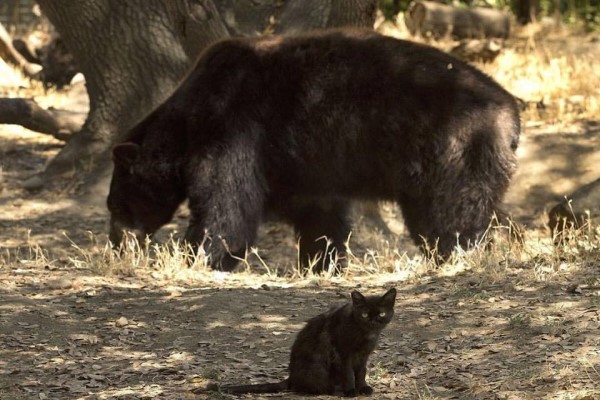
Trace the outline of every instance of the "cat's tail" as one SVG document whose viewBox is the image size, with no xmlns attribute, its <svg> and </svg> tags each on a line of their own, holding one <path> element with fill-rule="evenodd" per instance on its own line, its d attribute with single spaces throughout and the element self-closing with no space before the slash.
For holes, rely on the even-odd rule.
<svg viewBox="0 0 600 400">
<path fill-rule="evenodd" d="M 204 391 L 219 391 L 225 393 L 235 394 L 254 393 L 276 393 L 286 391 L 289 389 L 289 378 L 284 380 L 276 383 L 252 384 L 253 385 L 220 386 L 217 384 L 209 384 Z"/>
</svg>

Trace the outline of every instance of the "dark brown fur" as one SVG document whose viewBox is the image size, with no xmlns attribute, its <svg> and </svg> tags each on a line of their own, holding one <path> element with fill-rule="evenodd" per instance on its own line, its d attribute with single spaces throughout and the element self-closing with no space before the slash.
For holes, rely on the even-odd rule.
<svg viewBox="0 0 600 400">
<path fill-rule="evenodd" d="M 204 242 L 212 266 L 228 270 L 233 268 L 237 260 L 255 240 L 257 228 L 267 211 L 274 211 L 293 224 L 300 239 L 300 253 L 303 263 L 325 251 L 323 236 L 331 238 L 333 248 L 342 258 L 349 233 L 348 202 L 352 199 L 395 200 L 400 206 L 411 237 L 418 243 L 437 244 L 440 255 L 447 256 L 456 245 L 467 247 L 479 239 L 500 203 L 516 166 L 515 151 L 519 138 L 519 116 L 515 99 L 481 71 L 433 48 L 364 31 L 339 30 L 288 38 L 232 39 L 219 42 L 208 49 L 172 96 L 131 131 L 128 141 L 114 148 L 115 167 L 108 203 L 111 214 L 111 241 L 118 244 L 125 229 L 144 237 L 168 222 L 181 202 L 188 198 L 192 218 L 185 239 L 195 245 L 203 242 L 207 234 L 213 239 Z"/>
</svg>

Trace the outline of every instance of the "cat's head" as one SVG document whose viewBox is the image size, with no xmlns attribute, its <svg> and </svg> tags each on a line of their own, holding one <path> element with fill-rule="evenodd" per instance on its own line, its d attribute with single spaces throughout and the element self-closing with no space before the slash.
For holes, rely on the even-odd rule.
<svg viewBox="0 0 600 400">
<path fill-rule="evenodd" d="M 394 307 L 396 296 L 396 288 L 391 288 L 383 296 L 364 296 L 358 291 L 351 292 L 352 304 L 352 311 L 355 319 L 360 326 L 370 331 L 378 331 L 382 329 L 392 320 L 394 313 Z"/>
</svg>

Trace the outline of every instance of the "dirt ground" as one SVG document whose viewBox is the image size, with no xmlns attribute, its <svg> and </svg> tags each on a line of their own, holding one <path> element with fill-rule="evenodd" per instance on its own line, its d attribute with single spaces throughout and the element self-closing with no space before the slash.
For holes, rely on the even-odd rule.
<svg viewBox="0 0 600 400">
<path fill-rule="evenodd" d="M 433 271 L 410 278 L 391 273 L 373 277 L 292 280 L 265 274 L 211 274 L 208 280 L 192 282 L 162 279 L 151 269 L 138 271 L 133 275 L 102 275 L 80 261 L 81 251 L 106 242 L 107 215 L 103 207 L 84 207 L 66 193 L 27 193 L 20 188 L 20 182 L 41 168 L 63 145 L 54 139 L 9 126 L 0 127 L 0 399 L 144 399 L 231 398 L 220 394 L 200 395 L 191 391 L 210 382 L 241 383 L 269 381 L 284 378 L 291 343 L 305 320 L 348 298 L 349 293 L 355 286 L 372 295 L 393 285 L 399 290 L 395 316 L 370 362 L 369 379 L 378 399 L 600 399 L 600 259 L 569 260 L 517 262 L 510 260 L 478 270 L 466 268 L 459 272 Z M 520 168 L 507 199 L 507 208 L 527 229 L 527 236 L 549 243 L 543 212 L 564 194 L 598 177 L 600 121 L 582 121 L 566 128 L 543 125 L 525 127 L 519 152 Z M 271 223 L 262 228 L 259 244 L 270 265 L 289 265 L 294 251 L 291 229 Z M 370 225 L 359 223 L 353 242 L 361 254 L 368 254 Z M 397 220 L 390 242 L 414 253 Z M 184 213 L 166 231 L 181 229 L 185 222 Z M 287 394 L 247 397 L 252 398 L 301 398 Z M 532 279 L 545 271 L 549 279 Z"/>
</svg>

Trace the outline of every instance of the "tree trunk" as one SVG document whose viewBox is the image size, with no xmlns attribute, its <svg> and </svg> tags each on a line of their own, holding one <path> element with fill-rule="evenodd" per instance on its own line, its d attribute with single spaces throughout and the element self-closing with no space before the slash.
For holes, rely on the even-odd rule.
<svg viewBox="0 0 600 400">
<path fill-rule="evenodd" d="M 39 0 L 39 4 L 45 14 L 58 30 L 85 77 L 90 101 L 90 112 L 82 130 L 72 138 L 62 150 L 49 164 L 43 174 L 27 181 L 24 186 L 30 189 L 36 189 L 62 175 L 70 176 L 73 170 L 92 169 L 91 183 L 107 177 L 111 159 L 107 153 L 112 143 L 121 139 L 131 126 L 165 99 L 181 78 L 190 64 L 189 54 L 196 53 L 209 42 L 226 35 L 226 31 L 212 2 L 145 0 L 99 0 L 83 2 L 65 2 L 53 0 Z"/>
<path fill-rule="evenodd" d="M 254 1 L 238 0 L 217 0 L 215 3 L 230 36 L 254 36 L 273 31 L 273 27 L 285 3 L 269 0 L 258 0 Z"/>
<path fill-rule="evenodd" d="M 437 39 L 449 36 L 459 39 L 472 38 L 507 38 L 510 30 L 510 20 L 507 14 L 497 10 L 485 8 L 462 9 L 430 1 L 417 0 L 410 4 L 405 15 L 405 23 L 409 31 L 413 36 L 418 35 L 425 37 L 431 36 Z"/>
<path fill-rule="evenodd" d="M 372 27 L 375 20 L 376 8 L 376 2 L 367 0 L 332 0 L 328 1 L 318 0 L 308 0 L 300 1 L 289 1 L 281 14 L 281 18 L 275 32 L 285 34 L 297 34 L 309 30 L 327 27 L 342 27 L 346 26 L 363 27 Z"/>
<path fill-rule="evenodd" d="M 91 182 L 101 180 L 104 192 L 110 164 L 108 151 L 113 143 L 123 139 L 128 129 L 152 109 L 159 105 L 173 90 L 195 58 L 209 43 L 232 34 L 252 35 L 264 32 L 275 24 L 278 32 L 291 33 L 299 29 L 318 28 L 347 25 L 373 26 L 376 0 L 288 0 L 283 3 L 279 0 L 129 0 L 92 0 L 84 1 L 37 0 L 41 9 L 58 30 L 86 78 L 90 100 L 90 113 L 81 131 L 72 138 L 63 149 L 49 164 L 43 173 L 28 180 L 23 186 L 30 189 L 38 189 L 62 175 L 69 176 L 73 170 L 92 169 Z M 306 10 L 308 5 L 327 12 L 321 19 L 309 20 L 315 13 Z M 291 10 L 303 13 L 297 16 Z"/>
</svg>

